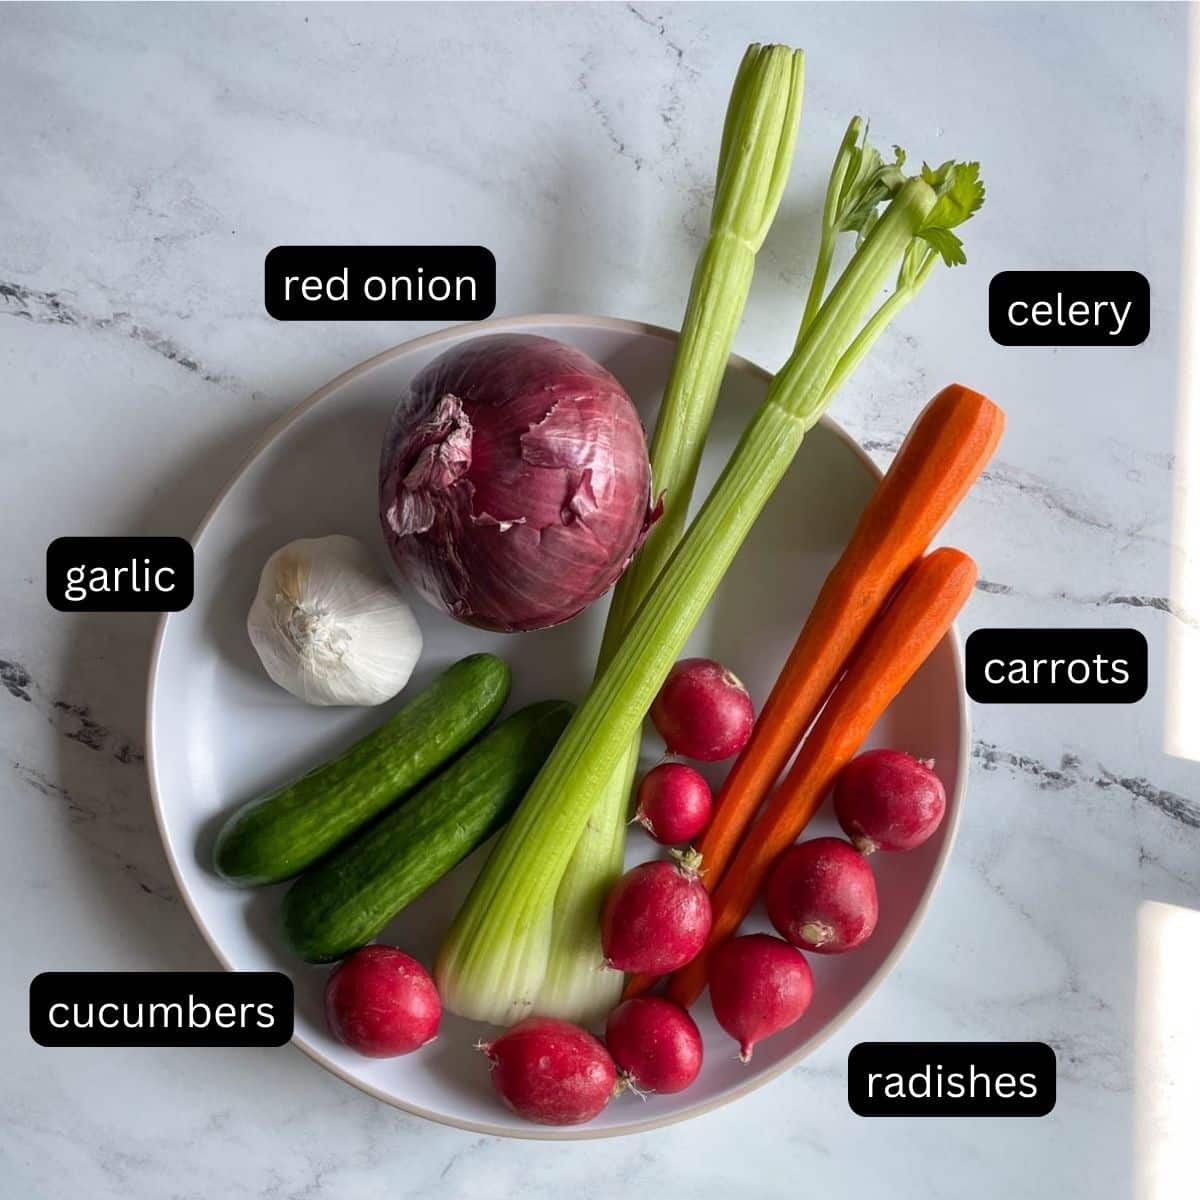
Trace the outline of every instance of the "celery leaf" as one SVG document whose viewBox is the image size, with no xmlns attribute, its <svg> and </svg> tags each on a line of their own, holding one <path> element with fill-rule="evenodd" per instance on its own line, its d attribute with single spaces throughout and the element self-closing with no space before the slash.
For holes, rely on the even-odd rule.
<svg viewBox="0 0 1200 1200">
<path fill-rule="evenodd" d="M 898 146 L 893 147 L 895 161 L 885 162 L 879 151 L 866 140 L 870 129 L 864 124 L 861 143 L 850 149 L 848 164 L 838 199 L 836 221 L 836 232 L 857 232 L 860 243 L 877 219 L 879 206 L 892 198 L 905 180 L 902 169 L 906 157 L 903 149 Z"/>
<path fill-rule="evenodd" d="M 940 255 L 947 266 L 963 265 L 967 261 L 961 240 L 949 229 L 934 226 L 921 228 L 917 236 L 924 241 Z"/>
<path fill-rule="evenodd" d="M 948 266 L 965 264 L 966 259 L 961 240 L 951 230 L 971 218 L 985 202 L 985 188 L 979 174 L 979 162 L 959 163 L 951 160 L 934 169 L 924 163 L 920 177 L 935 191 L 937 199 L 917 236 L 934 249 Z"/>
</svg>

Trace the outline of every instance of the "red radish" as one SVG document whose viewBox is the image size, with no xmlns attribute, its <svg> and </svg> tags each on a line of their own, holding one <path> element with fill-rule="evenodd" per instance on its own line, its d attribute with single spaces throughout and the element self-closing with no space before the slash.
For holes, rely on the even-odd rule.
<svg viewBox="0 0 1200 1200">
<path fill-rule="evenodd" d="M 533 1122 L 552 1125 L 570 1125 L 584 1123 L 597 1115 L 609 1102 L 617 1082 L 616 1067 L 604 1044 L 585 1030 L 564 1020 L 532 1016 L 520 1022 L 491 1042 L 478 1044 L 490 1061 L 492 1082 L 499 1096 L 512 1111 Z"/>
<path fill-rule="evenodd" d="M 754 719 L 753 705 L 747 690 L 739 679 L 715 660 L 701 658 L 682 659 L 673 666 L 650 709 L 651 720 L 671 752 L 702 761 L 719 761 L 739 752 L 749 739 Z"/>
<path fill-rule="evenodd" d="M 677 845 L 691 841 L 706 825 L 711 812 L 712 800 L 710 788 L 704 777 L 692 767 L 676 762 L 664 762 L 650 770 L 642 779 L 637 792 L 638 805 L 635 818 L 655 840 L 664 845 Z"/>
<path fill-rule="evenodd" d="M 420 963 L 394 946 L 368 945 L 351 954 L 333 970 L 325 984 L 325 1011 L 329 1029 L 335 1037 L 358 1052 L 371 1057 L 388 1057 L 410 1053 L 434 1039 L 440 1023 L 441 1003 L 432 978 Z"/>
<path fill-rule="evenodd" d="M 879 912 L 876 884 L 870 867 L 863 855 L 842 839 L 828 837 L 812 839 L 792 846 L 779 857 L 771 871 L 764 892 L 767 911 L 773 925 L 784 938 L 798 948 L 826 954 L 841 953 L 862 944 L 874 930 Z"/>
<path fill-rule="evenodd" d="M 605 1039 L 610 1053 L 621 1070 L 622 1078 L 635 1092 L 668 1094 L 683 1091 L 693 1082 L 700 1070 L 703 1059 L 703 1045 L 699 1029 L 686 1010 L 665 999 L 648 996 L 627 1000 L 614 1009 L 607 1021 Z"/>
<path fill-rule="evenodd" d="M 711 928 L 711 906 L 708 894 L 699 877 L 700 856 L 692 849 L 686 852 L 672 851 L 673 863 L 660 860 L 639 864 L 620 878 L 607 896 L 602 916 L 602 945 L 607 966 L 621 971 L 665 975 L 691 961 L 702 950 Z"/>
<path fill-rule="evenodd" d="M 712 959 L 709 980 L 712 1007 L 717 1021 L 739 1044 L 741 1062 L 749 1062 L 755 1045 L 765 1038 L 791 1025 L 804 1014 L 812 998 L 813 982 L 811 970 L 801 952 L 780 939 L 766 934 L 752 934 L 730 939 L 715 952 Z"/>
<path fill-rule="evenodd" d="M 839 823 L 859 851 L 868 855 L 876 850 L 901 851 L 913 849 L 931 837 L 942 821 L 946 805 L 945 787 L 933 770 L 933 760 L 919 760 L 903 752 L 876 748 L 854 758 L 841 773 L 834 790 L 834 806 Z"/>
</svg>

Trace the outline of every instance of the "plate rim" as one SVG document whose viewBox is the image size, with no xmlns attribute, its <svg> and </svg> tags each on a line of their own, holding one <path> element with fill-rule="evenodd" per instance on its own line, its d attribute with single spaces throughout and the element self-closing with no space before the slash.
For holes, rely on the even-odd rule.
<svg viewBox="0 0 1200 1200">
<path fill-rule="evenodd" d="M 894 969 L 924 920 L 957 838 L 970 766 L 971 728 L 964 678 L 961 638 L 955 621 L 949 633 L 959 704 L 959 768 L 952 795 L 951 820 L 926 888 L 901 936 L 856 996 L 807 1042 L 776 1064 L 706 1102 L 681 1111 L 610 1128 L 581 1126 L 551 1127 L 532 1125 L 527 1130 L 450 1116 L 399 1099 L 348 1073 L 295 1031 L 289 1043 L 340 1080 L 394 1108 L 452 1129 L 518 1140 L 555 1141 L 597 1140 L 638 1134 L 701 1117 L 741 1099 L 790 1071 L 838 1032 L 863 1007 Z M 494 331 L 542 325 L 576 326 L 616 333 L 647 335 L 674 343 L 680 332 L 659 325 L 629 319 L 579 314 L 537 313 L 496 318 L 454 325 L 398 343 L 342 371 L 271 423 L 217 493 L 188 541 L 195 548 L 234 485 L 279 435 L 330 394 L 397 356 L 459 338 L 473 330 Z M 152 809 L 162 845 L 176 888 L 195 926 L 223 970 L 235 971 L 197 908 L 185 884 L 162 807 L 155 755 L 155 693 L 164 637 L 171 613 L 162 613 L 157 622 L 151 651 L 146 688 L 145 761 Z M 877 481 L 884 474 L 842 425 L 825 413 L 819 420 L 853 450 Z M 731 353 L 728 362 L 769 382 L 774 375 L 743 355 Z"/>
</svg>

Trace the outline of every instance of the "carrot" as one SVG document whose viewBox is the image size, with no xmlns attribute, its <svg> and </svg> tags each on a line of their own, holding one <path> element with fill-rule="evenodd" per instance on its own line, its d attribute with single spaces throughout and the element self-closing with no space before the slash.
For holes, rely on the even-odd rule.
<svg viewBox="0 0 1200 1200">
<path fill-rule="evenodd" d="M 737 845 L 844 667 L 853 649 L 906 572 L 916 563 L 970 488 L 995 449 L 1004 427 L 1004 414 L 989 398 L 955 383 L 939 392 L 920 414 L 886 474 L 862 514 L 847 547 L 827 579 L 754 728 L 751 739 L 740 754 L 721 789 L 713 819 L 697 845 L 703 856 L 710 891 L 720 881 Z"/>
<path fill-rule="evenodd" d="M 973 589 L 977 572 L 972 558 L 953 548 L 939 548 L 920 561 L 905 579 L 895 597 L 863 641 L 799 751 L 794 764 L 742 844 L 713 897 L 713 924 L 703 953 L 672 977 L 666 996 L 684 1006 L 692 1004 L 705 987 L 711 954 L 735 932 L 755 901 L 777 856 L 796 839 L 822 802 L 840 772 L 856 754 L 873 725 L 944 636 Z"/>
<path fill-rule="evenodd" d="M 744 833 L 843 669 L 851 652 L 904 575 L 920 557 L 976 479 L 996 447 L 1004 427 L 1004 412 L 981 394 L 954 383 L 938 393 L 922 411 L 861 516 L 848 545 L 826 581 L 742 752 L 734 763 L 717 798 L 713 818 L 697 844 L 705 862 L 704 882 L 711 892 L 717 887 Z M 641 994 L 654 984 L 653 976 L 634 976 L 626 983 L 625 997 Z"/>
</svg>

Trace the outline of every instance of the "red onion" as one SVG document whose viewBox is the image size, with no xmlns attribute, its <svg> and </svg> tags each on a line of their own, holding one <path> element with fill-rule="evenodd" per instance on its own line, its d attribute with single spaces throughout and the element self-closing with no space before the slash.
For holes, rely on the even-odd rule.
<svg viewBox="0 0 1200 1200">
<path fill-rule="evenodd" d="M 380 516 L 391 554 L 405 575 L 429 602 L 469 625 L 500 631 L 525 631 L 554 625 L 574 616 L 614 586 L 653 520 L 649 507 L 651 483 L 644 433 L 634 406 L 614 376 L 583 353 L 546 337 L 505 334 L 477 338 L 446 351 L 419 373 L 395 411 L 385 439 L 380 471 Z"/>
</svg>

